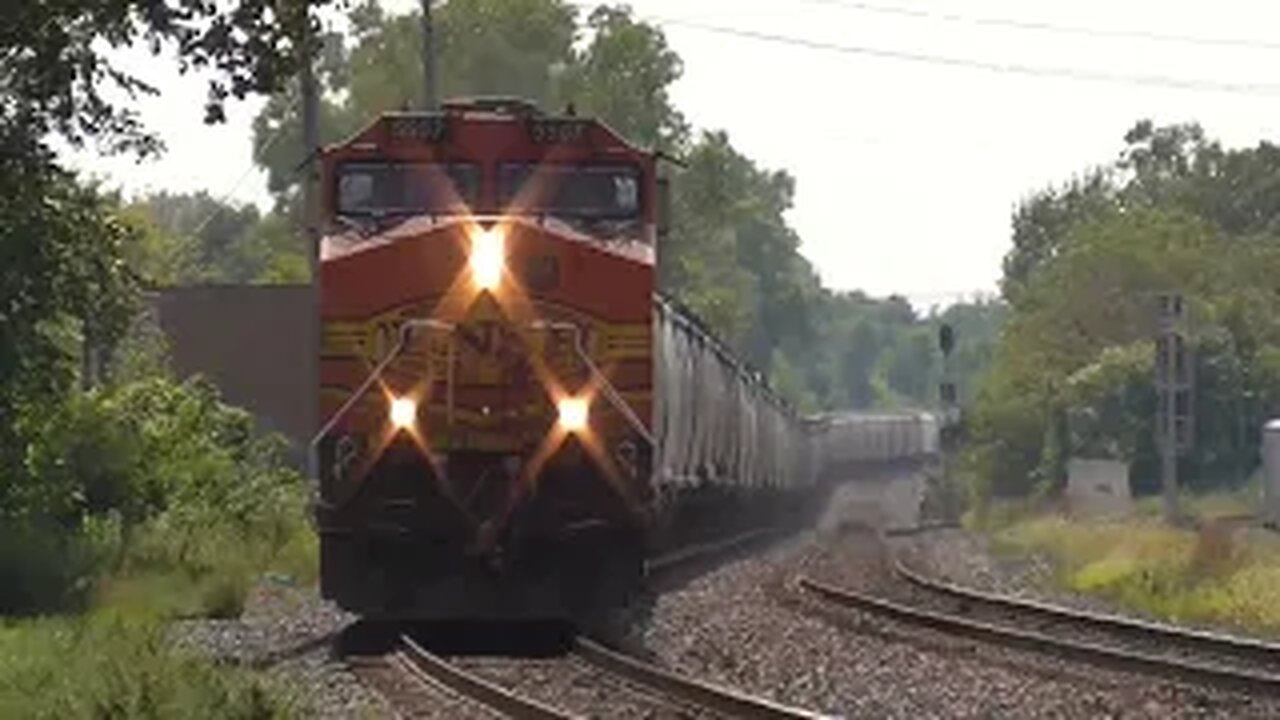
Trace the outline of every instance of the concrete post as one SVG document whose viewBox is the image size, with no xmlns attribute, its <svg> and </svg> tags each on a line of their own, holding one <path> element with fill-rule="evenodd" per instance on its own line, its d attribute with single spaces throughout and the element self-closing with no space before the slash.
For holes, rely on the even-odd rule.
<svg viewBox="0 0 1280 720">
<path fill-rule="evenodd" d="M 1264 521 L 1273 527 L 1280 524 L 1280 419 L 1272 419 L 1263 426 L 1263 434 L 1261 446 L 1264 470 L 1264 506 L 1263 513 Z"/>
</svg>

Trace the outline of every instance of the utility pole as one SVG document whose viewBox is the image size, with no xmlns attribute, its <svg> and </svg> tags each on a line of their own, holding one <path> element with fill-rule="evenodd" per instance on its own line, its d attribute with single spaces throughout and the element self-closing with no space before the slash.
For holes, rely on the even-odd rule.
<svg viewBox="0 0 1280 720">
<path fill-rule="evenodd" d="M 424 110 L 431 111 L 438 109 L 438 91 L 436 71 L 434 32 L 432 17 L 432 0 L 421 0 L 422 26 L 422 64 L 424 76 Z"/>
<path fill-rule="evenodd" d="M 299 89 L 301 97 L 303 170 L 302 181 L 303 211 L 303 228 L 310 268 L 310 310 L 307 323 L 306 384 L 305 400 L 310 427 L 315 431 L 320 428 L 319 407 L 319 359 L 321 347 L 320 292 L 320 227 L 318 190 L 319 122 L 319 99 L 314 67 L 315 38 L 311 30 L 309 14 L 304 14 L 301 33 Z M 308 453 L 308 476 L 318 482 L 319 476 L 318 461 Z"/>
<path fill-rule="evenodd" d="M 1192 395 L 1194 374 L 1187 347 L 1184 324 L 1185 314 L 1183 297 L 1176 293 L 1166 293 L 1158 297 L 1158 332 L 1155 365 L 1158 396 L 1157 441 L 1160 450 L 1163 511 L 1165 522 L 1172 524 L 1180 519 L 1177 494 L 1178 482 L 1178 456 L 1190 447 L 1192 435 Z"/>
</svg>

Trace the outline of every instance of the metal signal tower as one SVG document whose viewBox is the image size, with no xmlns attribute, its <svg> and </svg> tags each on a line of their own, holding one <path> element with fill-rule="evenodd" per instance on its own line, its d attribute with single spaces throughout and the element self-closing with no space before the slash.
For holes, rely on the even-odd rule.
<svg viewBox="0 0 1280 720">
<path fill-rule="evenodd" d="M 1183 296 L 1177 293 L 1164 293 L 1157 298 L 1158 333 L 1156 342 L 1155 381 L 1158 397 L 1156 425 L 1156 439 L 1161 458 L 1163 511 L 1166 522 L 1173 523 L 1180 519 L 1177 494 L 1178 480 L 1178 457 L 1189 450 L 1193 441 L 1194 368 L 1187 338 L 1187 316 Z"/>
</svg>

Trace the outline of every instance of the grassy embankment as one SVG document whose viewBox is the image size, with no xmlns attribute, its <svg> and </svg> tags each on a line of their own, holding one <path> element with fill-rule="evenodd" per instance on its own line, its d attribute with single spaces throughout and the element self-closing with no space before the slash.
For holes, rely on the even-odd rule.
<svg viewBox="0 0 1280 720">
<path fill-rule="evenodd" d="M 300 585 L 314 580 L 315 538 L 305 519 L 305 489 L 301 479 L 284 465 L 272 440 L 255 437 L 247 415 L 222 405 L 208 387 L 151 381 L 71 400 L 33 434 L 26 467 L 3 490 L 0 506 L 0 717 L 45 718 L 273 718 L 300 715 L 303 706 L 284 689 L 262 675 L 222 666 L 174 646 L 169 628 L 174 618 L 228 618 L 238 616 L 253 585 L 265 571 L 289 576 Z"/>
<path fill-rule="evenodd" d="M 1122 520 L 1100 521 L 1075 520 L 1059 515 L 1012 514 L 999 523 L 988 523 L 994 550 L 1004 556 L 1038 554 L 1050 560 L 1059 583 L 1069 590 L 1102 597 L 1120 606 L 1173 622 L 1214 625 L 1280 638 L 1280 536 L 1267 531 L 1212 521 L 1216 518 L 1248 512 L 1256 491 L 1185 498 L 1184 508 L 1201 521 L 1198 529 L 1171 528 L 1160 521 L 1158 499 L 1141 501 L 1134 516 Z"/>
</svg>

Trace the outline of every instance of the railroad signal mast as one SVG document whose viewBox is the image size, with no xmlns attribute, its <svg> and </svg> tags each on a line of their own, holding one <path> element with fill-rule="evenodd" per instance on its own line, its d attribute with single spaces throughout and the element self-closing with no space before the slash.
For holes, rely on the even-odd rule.
<svg viewBox="0 0 1280 720">
<path fill-rule="evenodd" d="M 1158 396 L 1156 424 L 1156 442 L 1161 455 L 1163 509 L 1166 522 L 1175 523 L 1180 517 L 1177 498 L 1178 476 L 1178 457 L 1189 451 L 1194 440 L 1194 376 L 1193 359 L 1187 338 L 1187 316 L 1184 299 L 1180 293 L 1164 293 L 1157 297 L 1157 330 L 1155 368 L 1155 380 Z"/>
<path fill-rule="evenodd" d="M 950 497 L 952 490 L 951 465 L 951 457 L 958 441 L 959 423 L 958 395 L 951 375 L 949 358 L 955 346 L 955 333 L 951 325 L 945 323 L 940 326 L 938 336 L 938 345 L 942 355 L 942 376 L 939 386 L 939 396 L 942 411 L 938 427 L 939 443 L 939 456 L 941 463 L 941 480 L 944 497 Z M 943 509 L 944 514 L 950 514 L 955 510 L 954 506 Z M 953 505 L 950 500 L 943 500 L 944 504 L 949 506 Z"/>
</svg>

